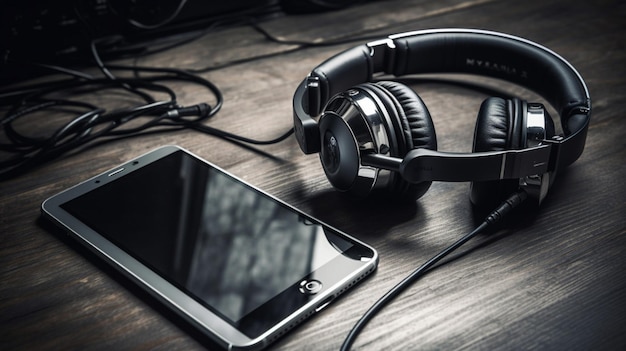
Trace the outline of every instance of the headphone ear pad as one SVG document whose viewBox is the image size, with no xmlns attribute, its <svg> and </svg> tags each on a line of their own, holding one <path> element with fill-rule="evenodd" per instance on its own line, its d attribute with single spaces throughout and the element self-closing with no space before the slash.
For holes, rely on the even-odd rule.
<svg viewBox="0 0 626 351">
<path fill-rule="evenodd" d="M 492 97 L 485 100 L 480 107 L 474 131 L 473 152 L 501 151 L 520 148 L 521 130 L 521 111 L 522 101 L 517 99 L 508 100 Z M 496 206 L 508 196 L 519 188 L 519 179 L 503 180 L 477 182 L 472 182 L 470 188 L 470 200 L 475 206 L 492 208 Z"/>
<path fill-rule="evenodd" d="M 375 84 L 383 89 L 393 101 L 396 108 L 396 113 L 401 129 L 398 133 L 403 133 L 403 136 L 398 136 L 398 139 L 405 141 L 404 146 L 404 150 L 400 150 L 400 157 L 404 157 L 408 151 L 418 148 L 424 148 L 433 150 L 437 150 L 437 140 L 434 125 L 430 114 L 422 99 L 409 87 L 401 83 L 390 81 L 380 81 Z M 405 180 L 398 174 L 393 174 L 392 192 L 396 198 L 405 201 L 415 201 L 425 193 L 433 182 L 423 182 L 415 184 L 410 183 Z"/>
</svg>

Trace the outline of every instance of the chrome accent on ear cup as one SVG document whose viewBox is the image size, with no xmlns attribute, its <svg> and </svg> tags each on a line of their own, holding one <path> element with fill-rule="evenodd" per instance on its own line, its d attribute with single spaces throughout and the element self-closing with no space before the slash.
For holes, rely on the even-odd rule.
<svg viewBox="0 0 626 351">
<path fill-rule="evenodd" d="M 528 103 L 526 111 L 526 134 L 525 136 L 527 148 L 541 146 L 547 137 L 546 124 L 546 111 L 543 105 L 536 103 Z M 519 183 L 521 188 L 529 195 L 529 198 L 540 204 L 547 194 L 551 180 L 551 175 L 549 171 L 545 173 L 527 176 L 520 179 Z"/>
<path fill-rule="evenodd" d="M 334 96 L 327 105 L 319 123 L 322 142 L 320 157 L 324 170 L 331 184 L 340 191 L 348 191 L 360 196 L 365 196 L 375 189 L 387 187 L 391 177 L 391 172 L 363 164 L 360 158 L 361 153 L 374 153 L 389 156 L 392 142 L 389 138 L 382 118 L 380 109 L 369 94 L 358 88 L 354 88 Z"/>
<path fill-rule="evenodd" d="M 542 143 L 547 137 L 546 126 L 545 119 L 546 121 L 545 109 L 542 104 L 534 103 L 527 103 L 526 124 L 526 148 L 534 147 L 542 145 Z"/>
</svg>

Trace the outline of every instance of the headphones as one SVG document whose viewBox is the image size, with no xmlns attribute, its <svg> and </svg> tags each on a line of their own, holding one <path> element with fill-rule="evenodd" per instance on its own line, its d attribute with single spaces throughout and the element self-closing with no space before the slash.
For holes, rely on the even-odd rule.
<svg viewBox="0 0 626 351">
<path fill-rule="evenodd" d="M 315 68 L 298 87 L 293 98 L 294 124 L 296 138 L 304 154 L 318 153 L 327 178 L 336 189 L 364 196 L 375 193 L 385 194 L 398 199 L 414 201 L 425 193 L 433 181 L 471 181 L 471 202 L 478 206 L 494 206 L 521 187 L 538 204 L 543 200 L 557 172 L 575 161 L 583 151 L 591 113 L 591 102 L 588 90 L 580 74 L 562 57 L 545 47 L 525 39 L 497 32 L 469 29 L 438 29 L 402 33 L 355 47 L 335 55 Z M 564 136 L 556 135 L 553 121 L 543 105 L 514 98 L 490 97 L 482 103 L 476 120 L 472 153 L 438 152 L 434 123 L 423 101 L 412 89 L 396 81 L 373 81 L 374 74 L 401 75 L 444 72 L 475 74 L 502 79 L 526 87 L 542 96 L 559 114 Z"/>
</svg>

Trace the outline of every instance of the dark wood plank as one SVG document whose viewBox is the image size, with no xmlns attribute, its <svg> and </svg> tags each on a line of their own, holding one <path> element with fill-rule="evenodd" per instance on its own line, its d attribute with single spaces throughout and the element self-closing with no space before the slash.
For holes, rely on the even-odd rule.
<svg viewBox="0 0 626 351">
<path fill-rule="evenodd" d="M 624 165 L 626 132 L 623 117 L 626 82 L 626 6 L 618 1 L 378 1 L 332 13 L 279 18 L 260 24 L 275 37 L 287 41 L 331 41 L 352 37 L 438 27 L 466 27 L 491 29 L 519 35 L 548 46 L 572 62 L 588 82 L 595 110 L 585 151 L 581 158 L 557 179 L 541 209 L 517 214 L 505 229 L 478 238 L 395 300 L 366 327 L 354 346 L 359 349 L 623 349 L 626 345 L 626 300 L 626 246 Z M 294 140 L 259 148 L 279 158 L 274 160 L 225 141 L 190 130 L 112 142 L 55 161 L 17 178 L 0 183 L 0 349 L 200 349 L 213 347 L 127 282 L 38 220 L 40 203 L 52 194 L 163 144 L 179 144 L 294 205 L 375 246 L 381 254 L 380 268 L 372 277 L 273 345 L 274 349 L 337 349 L 354 323 L 370 305 L 408 273 L 475 225 L 466 183 L 437 183 L 414 205 L 355 200 L 331 190 L 316 156 L 302 156 Z M 212 34 L 175 50 L 125 63 L 195 69 L 222 88 L 226 103 L 209 125 L 266 140 L 291 128 L 291 97 L 296 86 L 309 71 L 326 58 L 357 43 L 301 48 L 299 44 L 277 44 L 247 25 Z M 447 79 L 413 80 L 411 86 L 419 92 L 434 117 L 441 150 L 470 151 L 474 119 L 486 91 L 448 83 Z M 211 99 L 202 87 L 181 86 L 177 90 L 184 105 Z M 535 94 L 498 82 L 475 80 L 469 82 L 533 98 Z M 275 55 L 216 70 L 206 69 L 235 59 Z M 46 124 L 30 119 L 23 127 L 36 133 Z M 122 102 L 110 96 L 89 97 L 114 106 Z"/>
</svg>

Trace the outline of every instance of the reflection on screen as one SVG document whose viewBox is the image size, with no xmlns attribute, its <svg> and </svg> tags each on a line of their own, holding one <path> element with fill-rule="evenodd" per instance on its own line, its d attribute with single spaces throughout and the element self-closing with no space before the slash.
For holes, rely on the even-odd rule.
<svg viewBox="0 0 626 351">
<path fill-rule="evenodd" d="M 175 284 L 235 323 L 246 315 L 339 254 L 329 242 L 321 227 L 310 223 L 273 200 L 264 197 L 182 152 L 177 152 L 159 161 L 144 167 L 61 206 L 66 210 Z"/>
<path fill-rule="evenodd" d="M 220 306 L 219 310 L 233 320 L 237 320 L 265 302 L 337 254 L 336 250 L 329 248 L 320 226 L 306 225 L 295 215 L 274 202 L 258 196 L 258 194 L 236 184 L 232 179 L 213 173 L 207 181 L 199 235 L 196 242 L 188 280 L 188 288 L 212 306 Z"/>
</svg>

